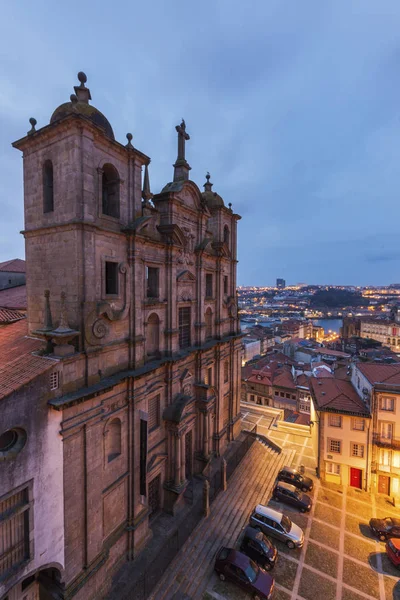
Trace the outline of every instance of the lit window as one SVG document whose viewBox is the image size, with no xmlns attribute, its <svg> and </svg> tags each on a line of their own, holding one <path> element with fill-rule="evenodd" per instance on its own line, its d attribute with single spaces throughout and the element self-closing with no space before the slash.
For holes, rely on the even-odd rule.
<svg viewBox="0 0 400 600">
<path fill-rule="evenodd" d="M 338 464 L 333 463 L 329 462 L 326 462 L 326 473 L 337 475 L 340 475 L 340 465 Z"/>
<path fill-rule="evenodd" d="M 52 372 L 50 375 L 50 390 L 53 390 L 58 389 L 59 385 L 59 373 L 57 372 Z"/>
<path fill-rule="evenodd" d="M 328 418 L 328 420 L 329 426 L 334 427 L 341 427 L 342 425 L 342 419 L 341 415 L 334 415 L 330 414 Z"/>
<path fill-rule="evenodd" d="M 341 452 L 341 441 L 339 440 L 335 440 L 332 439 L 328 440 L 328 446 L 329 452 L 338 453 L 340 454 Z"/>
<path fill-rule="evenodd" d="M 352 426 L 353 430 L 355 430 L 364 431 L 365 427 L 365 419 L 355 418 L 352 420 Z"/>
<path fill-rule="evenodd" d="M 353 443 L 351 445 L 351 455 L 354 457 L 364 458 L 364 446 L 363 444 Z"/>
<path fill-rule="evenodd" d="M 385 397 L 381 397 L 379 400 L 379 409 L 381 410 L 393 412 L 394 410 L 394 400 L 393 398 Z"/>
</svg>

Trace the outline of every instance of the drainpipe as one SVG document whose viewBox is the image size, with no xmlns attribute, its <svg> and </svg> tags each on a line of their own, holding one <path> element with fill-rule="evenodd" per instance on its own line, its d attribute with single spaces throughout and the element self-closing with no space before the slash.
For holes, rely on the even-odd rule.
<svg viewBox="0 0 400 600">
<path fill-rule="evenodd" d="M 365 487 L 365 491 L 368 491 L 369 480 L 370 464 L 369 466 L 370 448 L 370 424 L 368 424 L 367 437 L 367 447 L 366 466 Z"/>
</svg>

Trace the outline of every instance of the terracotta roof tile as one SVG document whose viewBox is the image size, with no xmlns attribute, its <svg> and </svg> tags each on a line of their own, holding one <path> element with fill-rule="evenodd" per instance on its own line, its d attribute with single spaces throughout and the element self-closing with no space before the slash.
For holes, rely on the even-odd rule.
<svg viewBox="0 0 400 600">
<path fill-rule="evenodd" d="M 25 318 L 25 314 L 17 311 L 4 308 L 0 308 L 0 324 L 8 324 Z"/>
<path fill-rule="evenodd" d="M 390 364 L 386 365 L 370 363 L 358 363 L 357 367 L 368 380 L 371 384 L 400 385 L 400 364 L 398 363 Z"/>
<path fill-rule="evenodd" d="M 26 285 L 22 285 L 14 287 L 5 289 L 0 291 L 0 307 L 12 309 L 17 310 L 26 310 L 27 306 L 26 291 Z"/>
<path fill-rule="evenodd" d="M 0 399 L 5 397 L 31 381 L 39 375 L 53 368 L 57 361 L 44 357 L 39 356 L 32 353 L 44 348 L 45 343 L 41 340 L 27 336 L 28 330 L 28 325 L 26 319 L 25 319 L 0 327 Z"/>
<path fill-rule="evenodd" d="M 313 377 L 310 380 L 312 395 L 316 405 L 317 409 L 325 411 L 333 411 L 345 413 L 356 414 L 369 415 L 368 409 L 358 395 L 350 382 L 342 379 L 330 378 L 317 379 Z"/>
<path fill-rule="evenodd" d="M 26 271 L 26 265 L 25 260 L 20 259 L 16 258 L 18 259 L 14 259 L 0 263 L 0 271 L 6 272 L 21 273 L 25 273 Z"/>
</svg>

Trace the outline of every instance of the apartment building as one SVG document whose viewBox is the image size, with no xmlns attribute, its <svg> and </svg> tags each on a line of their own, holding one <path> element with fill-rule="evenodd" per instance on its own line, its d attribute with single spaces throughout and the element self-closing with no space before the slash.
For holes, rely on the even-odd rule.
<svg viewBox="0 0 400 600">
<path fill-rule="evenodd" d="M 368 403 L 361 398 L 350 381 L 331 377 L 317 378 L 313 376 L 310 380 L 310 389 L 312 398 L 311 407 L 311 419 L 310 423 L 313 443 L 317 459 L 317 467 L 319 475 L 323 480 L 354 487 L 360 489 L 369 489 L 370 483 L 369 479 L 371 428 L 371 413 Z"/>
</svg>

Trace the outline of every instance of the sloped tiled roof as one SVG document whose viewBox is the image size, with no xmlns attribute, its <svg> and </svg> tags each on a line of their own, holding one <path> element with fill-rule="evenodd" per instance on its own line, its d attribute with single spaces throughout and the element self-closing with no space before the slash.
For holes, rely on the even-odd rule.
<svg viewBox="0 0 400 600">
<path fill-rule="evenodd" d="M 0 307 L 5 308 L 16 310 L 26 310 L 27 306 L 26 289 L 26 284 L 1 290 L 0 291 Z"/>
<path fill-rule="evenodd" d="M 6 272 L 21 273 L 25 273 L 26 271 L 26 264 L 24 260 L 20 259 L 16 258 L 18 259 L 14 259 L 0 263 L 0 271 Z"/>
<path fill-rule="evenodd" d="M 393 384 L 394 385 L 400 385 L 400 363 L 388 364 L 387 365 L 370 363 L 358 363 L 357 367 L 368 380 L 373 385 L 381 383 L 387 385 Z"/>
<path fill-rule="evenodd" d="M 0 308 L 0 325 L 3 324 L 8 324 L 25 318 L 25 314 L 18 311 L 12 310 L 5 308 Z"/>
<path fill-rule="evenodd" d="M 36 377 L 50 369 L 54 368 L 56 361 L 45 357 L 38 356 L 32 353 L 45 347 L 45 343 L 41 340 L 27 336 L 28 324 L 26 318 L 14 323 L 0 327 L 0 400 L 31 381 Z"/>
<path fill-rule="evenodd" d="M 313 377 L 310 380 L 310 387 L 317 409 L 325 411 L 331 411 L 352 414 L 361 414 L 365 416 L 369 416 L 368 409 L 358 395 L 350 382 L 342 379 L 330 378 L 317 379 Z"/>
</svg>

